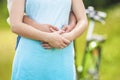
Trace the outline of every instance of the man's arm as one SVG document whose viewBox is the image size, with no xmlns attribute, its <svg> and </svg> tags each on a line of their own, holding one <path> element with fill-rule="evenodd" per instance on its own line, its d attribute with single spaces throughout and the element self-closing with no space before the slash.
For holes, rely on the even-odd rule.
<svg viewBox="0 0 120 80">
<path fill-rule="evenodd" d="M 35 28 L 41 31 L 47 32 L 51 32 L 50 29 L 51 28 L 55 30 L 56 31 L 58 31 L 58 28 L 54 26 L 47 24 L 40 24 L 36 22 L 30 18 L 28 16 L 24 15 L 23 20 L 23 22 L 34 27 Z"/>
<path fill-rule="evenodd" d="M 76 18 L 73 12 L 71 10 L 69 20 L 69 24 L 64 26 L 62 29 L 63 30 L 66 32 L 69 32 L 73 30 L 74 29 L 77 22 Z"/>
<path fill-rule="evenodd" d="M 58 28 L 48 24 L 39 24 L 27 16 L 25 15 L 23 18 L 23 22 L 27 24 L 32 26 L 37 29 L 45 32 L 51 32 L 50 28 L 51 28 L 55 31 L 58 31 Z M 71 30 L 75 27 L 76 23 L 76 18 L 73 12 L 71 12 L 70 15 L 69 21 L 69 25 L 65 25 L 62 29 L 63 30 L 66 32 L 68 32 L 73 31 Z M 43 28 L 43 26 L 44 26 L 44 27 Z"/>
<path fill-rule="evenodd" d="M 77 21 L 77 20 L 73 12 L 71 10 L 69 21 L 69 25 L 66 25 L 62 28 L 63 32 L 64 30 L 66 34 L 67 33 L 71 31 L 75 28 Z M 42 46 L 47 49 L 49 49 L 53 47 L 51 46 L 47 43 L 43 43 Z M 55 32 L 53 31 L 56 31 L 52 29 L 51 31 Z"/>
<path fill-rule="evenodd" d="M 71 27 L 70 26 L 70 31 L 74 28 L 75 28 L 77 21 L 75 16 L 73 12 L 71 11 L 70 15 L 70 19 L 69 24 Z"/>
</svg>

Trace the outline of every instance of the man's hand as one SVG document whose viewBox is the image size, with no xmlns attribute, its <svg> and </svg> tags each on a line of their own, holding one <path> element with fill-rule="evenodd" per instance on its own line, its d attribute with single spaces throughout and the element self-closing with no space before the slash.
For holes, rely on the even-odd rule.
<svg viewBox="0 0 120 80">
<path fill-rule="evenodd" d="M 69 25 L 63 25 L 65 26 L 61 29 L 67 33 L 72 31 L 73 30 L 75 26 Z"/>
</svg>

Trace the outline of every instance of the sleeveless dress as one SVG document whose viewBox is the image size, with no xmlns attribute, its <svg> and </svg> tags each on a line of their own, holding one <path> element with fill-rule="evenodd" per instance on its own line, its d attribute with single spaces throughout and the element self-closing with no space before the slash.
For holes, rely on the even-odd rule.
<svg viewBox="0 0 120 80">
<path fill-rule="evenodd" d="M 74 51 L 73 42 L 71 42 L 71 44 L 65 48 L 61 49 L 54 49 L 56 48 L 49 49 L 45 49 L 41 46 L 42 42 L 35 40 L 23 37 L 22 36 L 17 47 L 16 52 L 14 58 L 12 70 L 12 80 L 75 80 L 76 76 L 74 61 Z M 26 0 L 25 7 L 25 13 L 31 18 L 35 21 L 41 24 L 50 24 L 55 26 L 61 29 L 63 25 L 68 24 L 69 20 L 69 15 L 71 8 L 71 4 L 72 0 Z"/>
</svg>

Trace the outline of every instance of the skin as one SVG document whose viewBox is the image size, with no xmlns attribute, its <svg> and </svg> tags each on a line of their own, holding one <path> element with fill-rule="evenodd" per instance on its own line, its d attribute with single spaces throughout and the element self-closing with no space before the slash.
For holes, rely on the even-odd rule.
<svg viewBox="0 0 120 80">
<path fill-rule="evenodd" d="M 10 22 L 11 30 L 15 33 L 22 36 L 33 39 L 43 41 L 41 42 L 45 42 L 47 43 L 51 46 L 55 48 L 63 48 L 69 45 L 70 43 L 70 41 L 72 41 L 81 35 L 85 30 L 87 26 L 87 19 L 84 6 L 82 0 L 72 0 L 72 10 L 76 17 L 77 23 L 75 27 L 72 31 L 62 34 L 61 35 L 62 31 L 57 32 L 57 31 L 50 33 L 41 31 L 23 22 L 24 10 L 24 8 L 25 0 L 12 0 L 11 2 L 12 4 L 10 10 L 9 8 L 10 18 Z"/>
<path fill-rule="evenodd" d="M 44 31 L 44 32 L 55 32 L 55 31 L 58 31 L 59 32 L 59 29 L 58 28 L 48 24 L 40 24 L 36 22 L 30 18 L 26 15 L 23 16 L 23 22 L 27 24 L 30 25 L 35 28 L 41 31 Z M 64 25 L 64 27 L 61 29 L 63 31 L 61 34 L 65 33 L 65 32 L 70 32 L 75 26 L 76 25 L 76 19 L 73 12 L 72 11 L 70 12 L 70 17 L 69 17 L 69 25 Z M 47 43 L 45 42 L 43 42 L 42 46 L 47 49 L 51 49 L 51 48 L 54 48 Z M 9 20 L 8 20 L 8 23 L 9 23 Z M 10 5 L 10 3 L 8 5 Z M 9 19 L 9 18 L 8 19 Z"/>
<path fill-rule="evenodd" d="M 26 15 L 24 15 L 23 20 L 23 22 L 34 27 L 35 28 L 41 31 L 48 32 L 53 32 L 58 31 L 59 33 L 59 29 L 58 28 L 48 24 L 40 24 L 36 22 L 30 18 Z M 73 12 L 71 12 L 70 15 L 69 21 L 69 25 L 64 25 L 64 26 L 61 30 L 63 31 L 62 35 L 63 34 L 66 32 L 66 33 L 72 31 L 73 27 L 74 28 L 76 24 L 76 19 Z M 49 43 L 43 42 L 42 46 L 47 49 L 49 49 L 54 48 L 48 44 Z"/>
<path fill-rule="evenodd" d="M 50 28 L 52 28 L 57 31 L 60 30 L 58 28 L 53 26 L 49 24 L 40 24 L 36 22 L 30 18 L 26 15 L 24 15 L 23 20 L 23 22 L 29 25 L 30 25 L 35 28 L 41 31 L 47 32 L 51 32 Z M 64 30 L 62 31 L 69 32 L 75 27 L 76 23 L 76 19 L 73 12 L 71 12 L 70 15 L 69 21 L 69 25 L 63 25 L 65 26 L 61 29 Z M 41 28 L 41 26 L 42 26 L 42 27 Z M 44 26 L 44 27 L 43 28 L 43 26 Z"/>
</svg>

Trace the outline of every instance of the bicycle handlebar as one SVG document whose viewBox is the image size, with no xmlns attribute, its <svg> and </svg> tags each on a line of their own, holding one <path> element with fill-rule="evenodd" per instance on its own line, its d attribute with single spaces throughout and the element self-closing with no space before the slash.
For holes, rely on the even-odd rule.
<svg viewBox="0 0 120 80">
<path fill-rule="evenodd" d="M 95 20 L 93 21 L 98 21 L 104 24 L 105 23 L 104 19 L 106 18 L 107 14 L 105 12 L 99 11 L 97 11 L 93 8 L 95 7 L 89 6 L 87 10 L 86 8 L 86 13 L 90 19 Z"/>
</svg>

